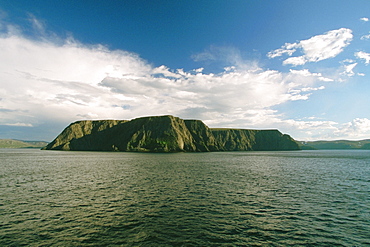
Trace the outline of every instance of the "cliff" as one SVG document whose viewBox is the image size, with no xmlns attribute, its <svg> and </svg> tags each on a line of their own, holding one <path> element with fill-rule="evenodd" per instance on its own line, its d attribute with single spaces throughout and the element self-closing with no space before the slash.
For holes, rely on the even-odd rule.
<svg viewBox="0 0 370 247">
<path fill-rule="evenodd" d="M 87 121 L 79 121 L 71 124 L 56 138 L 43 149 L 52 150 L 101 151 L 130 151 L 153 152 L 194 152 L 217 151 L 236 151 L 259 150 L 298 150 L 299 146 L 290 136 L 281 134 L 278 130 L 257 130 L 235 129 L 212 129 L 205 125 L 202 121 L 196 120 L 184 120 L 177 117 L 169 116 L 157 116 L 138 118 L 130 121 L 124 120 L 109 120 Z"/>
<path fill-rule="evenodd" d="M 219 147 L 219 150 L 226 151 L 268 151 L 291 150 L 299 150 L 298 144 L 289 135 L 283 134 L 277 130 L 259 130 L 237 129 L 212 129 L 213 134 Z"/>
</svg>

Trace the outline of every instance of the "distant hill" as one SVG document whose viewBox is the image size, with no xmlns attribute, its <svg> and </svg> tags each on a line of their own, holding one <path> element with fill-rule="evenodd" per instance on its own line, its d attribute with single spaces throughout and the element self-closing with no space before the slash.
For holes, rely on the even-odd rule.
<svg viewBox="0 0 370 247">
<path fill-rule="evenodd" d="M 49 143 L 42 141 L 25 141 L 9 139 L 0 139 L 0 148 L 40 148 L 44 147 Z"/>
<path fill-rule="evenodd" d="M 326 149 L 370 149 L 370 139 L 366 139 L 366 140 L 353 141 L 345 140 L 325 141 L 297 141 L 301 149 L 305 150 Z"/>
</svg>

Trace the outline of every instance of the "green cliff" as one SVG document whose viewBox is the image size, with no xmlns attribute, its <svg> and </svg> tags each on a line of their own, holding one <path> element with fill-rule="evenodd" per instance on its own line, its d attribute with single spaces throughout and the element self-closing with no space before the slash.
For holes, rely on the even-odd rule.
<svg viewBox="0 0 370 247">
<path fill-rule="evenodd" d="M 236 151 L 259 150 L 299 150 L 299 146 L 290 136 L 281 134 L 278 130 L 256 130 L 234 129 L 212 129 L 205 125 L 202 121 L 196 120 L 184 120 L 177 117 L 169 116 L 157 116 L 138 118 L 130 121 L 124 120 L 109 120 L 87 121 L 79 121 L 71 124 L 56 138 L 43 149 L 52 150 L 101 151 L 128 151 L 151 152 L 195 152 L 218 151 Z"/>
<path fill-rule="evenodd" d="M 212 132 L 215 137 L 219 147 L 219 150 L 226 151 L 248 151 L 252 150 L 257 151 L 267 151 L 290 150 L 295 150 L 299 149 L 298 144 L 288 135 L 283 134 L 277 130 L 259 130 L 237 129 L 212 129 Z"/>
</svg>

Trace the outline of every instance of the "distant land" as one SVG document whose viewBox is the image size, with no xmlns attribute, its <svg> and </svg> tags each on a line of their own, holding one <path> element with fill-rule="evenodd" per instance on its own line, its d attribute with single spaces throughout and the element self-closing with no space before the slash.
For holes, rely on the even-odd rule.
<svg viewBox="0 0 370 247">
<path fill-rule="evenodd" d="M 145 117 L 132 120 L 99 120 L 93 121 L 87 120 L 74 122 L 64 129 L 52 142 L 48 143 L 44 141 L 30 141 L 10 139 L 0 139 L 0 148 L 40 148 L 48 150 L 67 150 L 118 151 L 167 152 L 176 152 L 181 151 L 190 152 L 217 151 L 253 151 L 266 150 L 326 150 L 357 149 L 370 150 L 370 139 L 360 140 L 356 141 L 344 140 L 324 141 L 326 140 L 314 141 L 296 141 L 288 135 L 283 134 L 276 130 L 256 130 L 244 129 L 210 128 L 199 120 L 185 120 L 171 116 L 155 116 L 151 117 Z"/>
<path fill-rule="evenodd" d="M 345 140 L 324 141 L 298 141 L 299 147 L 303 150 L 310 150 L 321 149 L 325 150 L 325 149 L 329 150 L 338 149 L 370 149 L 370 139 L 366 139 L 366 140 L 353 141 Z"/>
<path fill-rule="evenodd" d="M 44 147 L 49 143 L 42 141 L 26 141 L 10 139 L 0 139 L 0 148 L 40 148 Z"/>
<path fill-rule="evenodd" d="M 51 142 L 44 149 L 49 150 L 94 151 L 120 151 L 143 152 L 199 152 L 222 151 L 270 151 L 293 150 L 300 150 L 298 143 L 288 135 L 284 134 L 277 130 L 260 130 L 238 129 L 210 128 L 199 120 L 186 120 L 168 115 L 164 116 L 143 117 L 131 120 L 102 120 L 92 121 L 90 120 L 74 122 L 67 127 Z"/>
</svg>

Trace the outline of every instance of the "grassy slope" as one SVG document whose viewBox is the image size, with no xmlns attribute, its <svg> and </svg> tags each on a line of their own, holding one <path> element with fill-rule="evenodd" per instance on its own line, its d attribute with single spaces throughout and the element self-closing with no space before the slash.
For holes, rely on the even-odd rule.
<svg viewBox="0 0 370 247">
<path fill-rule="evenodd" d="M 306 142 L 300 141 L 298 142 L 301 148 L 304 149 L 370 149 L 370 139 L 366 139 L 368 140 L 351 141 L 345 140 L 325 141 L 312 141 Z"/>
<path fill-rule="evenodd" d="M 46 146 L 47 144 L 46 142 L 38 141 L 24 141 L 9 139 L 0 139 L 0 148 L 40 148 Z"/>
</svg>

